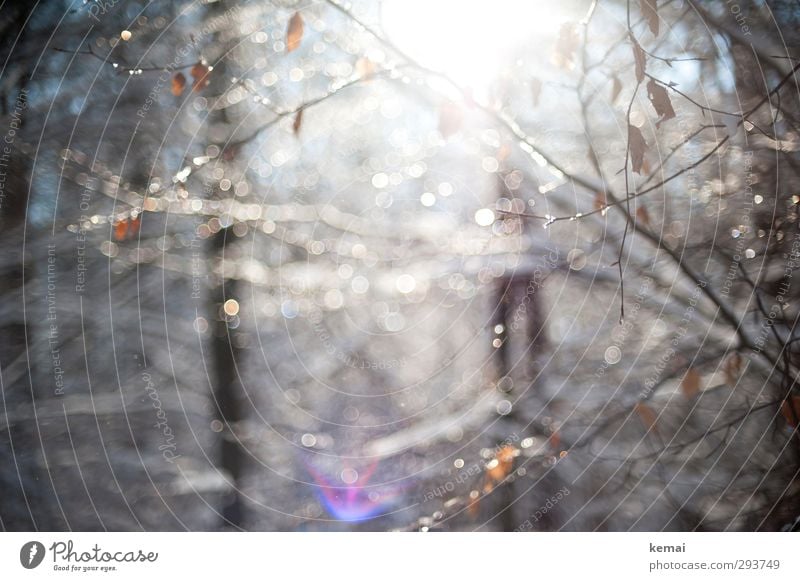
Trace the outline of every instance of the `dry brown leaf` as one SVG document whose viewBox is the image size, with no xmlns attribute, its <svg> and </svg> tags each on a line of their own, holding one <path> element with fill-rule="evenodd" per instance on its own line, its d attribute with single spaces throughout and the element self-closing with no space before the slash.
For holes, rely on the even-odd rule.
<svg viewBox="0 0 800 581">
<path fill-rule="evenodd" d="M 171 91 L 174 96 L 179 96 L 183 93 L 186 83 L 186 77 L 181 72 L 177 72 L 172 78 Z"/>
<path fill-rule="evenodd" d="M 633 171 L 641 175 L 643 166 L 645 152 L 647 148 L 647 144 L 640 130 L 636 127 L 632 125 L 628 125 L 628 145 L 631 163 Z"/>
<path fill-rule="evenodd" d="M 506 445 L 499 449 L 494 458 L 487 464 L 484 485 L 484 492 L 491 492 L 495 486 L 503 481 L 512 471 L 514 459 L 518 454 L 518 450 L 513 445 Z"/>
<path fill-rule="evenodd" d="M 650 29 L 654 36 L 658 36 L 659 32 L 659 20 L 657 4 L 657 0 L 640 0 L 640 9 L 643 17 L 647 22 Z"/>
<path fill-rule="evenodd" d="M 593 206 L 595 210 L 601 211 L 605 209 L 607 205 L 607 200 L 605 192 L 597 191 L 595 194 Z"/>
<path fill-rule="evenodd" d="M 571 69 L 574 67 L 575 53 L 579 40 L 576 24 L 572 22 L 566 22 L 561 26 L 554 50 L 553 59 L 554 63 L 558 66 L 567 69 Z"/>
<path fill-rule="evenodd" d="M 689 399 L 693 398 L 701 390 L 701 377 L 698 371 L 691 366 L 687 371 L 681 383 L 681 389 L 685 397 Z"/>
<path fill-rule="evenodd" d="M 642 402 L 637 402 L 634 408 L 637 414 L 648 431 L 656 429 L 657 416 L 656 412 L 649 406 Z"/>
<path fill-rule="evenodd" d="M 548 443 L 552 450 L 556 452 L 560 451 L 561 441 L 560 433 L 558 430 L 554 430 L 550 435 L 548 439 Z"/>
<path fill-rule="evenodd" d="M 470 491 L 469 497 L 470 501 L 467 507 L 468 513 L 472 518 L 476 518 L 479 513 L 479 509 L 480 495 L 477 490 Z"/>
<path fill-rule="evenodd" d="M 656 112 L 660 118 L 656 124 L 657 128 L 664 121 L 675 118 L 676 114 L 673 108 L 666 88 L 652 79 L 647 84 L 648 97 Z"/>
<path fill-rule="evenodd" d="M 242 145 L 241 143 L 231 143 L 223 149 L 221 156 L 224 161 L 228 162 L 234 160 L 239 153 L 241 149 Z"/>
<path fill-rule="evenodd" d="M 733 352 L 727 357 L 723 366 L 723 371 L 725 378 L 727 384 L 732 388 L 737 384 L 742 368 L 742 356 L 737 352 Z"/>
<path fill-rule="evenodd" d="M 192 90 L 196 92 L 201 90 L 208 86 L 209 82 L 208 76 L 211 69 L 209 66 L 203 63 L 196 63 L 191 69 L 190 74 L 194 80 Z"/>
<path fill-rule="evenodd" d="M 360 57 L 356 62 L 355 69 L 359 77 L 363 79 L 367 79 L 371 78 L 374 74 L 376 70 L 376 65 L 373 61 L 366 57 Z"/>
<path fill-rule="evenodd" d="M 623 87 L 621 82 L 618 77 L 614 76 L 612 79 L 611 104 L 613 105 L 616 101 L 620 94 Z"/>
<path fill-rule="evenodd" d="M 439 130 L 443 137 L 446 139 L 458 132 L 461 128 L 463 120 L 463 114 L 461 108 L 453 102 L 446 102 L 440 106 L 439 113 Z"/>
<path fill-rule="evenodd" d="M 636 210 L 636 217 L 638 222 L 640 222 L 645 226 L 650 226 L 651 223 L 648 210 L 644 205 L 639 205 Z"/>
<path fill-rule="evenodd" d="M 298 48 L 303 37 L 304 27 L 303 19 L 300 13 L 297 12 L 290 18 L 287 29 L 286 52 L 291 52 Z"/>
<path fill-rule="evenodd" d="M 542 86 L 542 81 L 537 78 L 531 78 L 531 92 L 533 104 L 534 108 L 538 106 L 541 94 Z"/>
<path fill-rule="evenodd" d="M 635 68 L 636 80 L 640 83 L 644 80 L 646 69 L 646 57 L 645 53 L 637 41 L 632 38 L 633 48 L 633 52 L 635 63 Z"/>
<path fill-rule="evenodd" d="M 122 219 L 114 223 L 113 233 L 113 237 L 115 241 L 122 241 L 127 238 L 128 226 L 128 220 Z"/>
<path fill-rule="evenodd" d="M 645 154 L 645 156 L 642 163 L 641 174 L 645 174 L 646 175 L 651 173 L 651 165 L 649 160 L 647 156 Z"/>
<path fill-rule="evenodd" d="M 503 143 L 498 150 L 496 156 L 497 160 L 500 162 L 507 160 L 512 152 L 512 148 L 507 143 Z"/>
<path fill-rule="evenodd" d="M 293 123 L 293 131 L 296 136 L 301 129 L 302 123 L 303 114 L 303 110 L 301 107 L 296 113 Z"/>
<path fill-rule="evenodd" d="M 794 395 L 790 395 L 787 399 L 783 401 L 781 408 L 781 413 L 789 425 L 794 428 L 797 428 L 798 424 L 798 420 L 800 420 L 800 396 Z"/>
<path fill-rule="evenodd" d="M 136 236 L 139 232 L 141 225 L 141 215 L 130 219 L 129 229 L 128 233 L 130 237 Z"/>
<path fill-rule="evenodd" d="M 135 217 L 123 218 L 114 222 L 113 237 L 116 242 L 128 240 L 134 237 L 138 234 L 141 224 L 141 216 L 137 216 Z"/>
</svg>

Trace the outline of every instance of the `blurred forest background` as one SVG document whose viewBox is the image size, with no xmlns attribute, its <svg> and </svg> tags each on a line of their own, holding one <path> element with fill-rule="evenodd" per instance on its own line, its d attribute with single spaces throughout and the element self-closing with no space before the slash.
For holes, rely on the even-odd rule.
<svg viewBox="0 0 800 581">
<path fill-rule="evenodd" d="M 800 527 L 800 412 L 798 318 L 800 111 L 800 8 L 792 1 L 599 0 L 462 2 L 443 0 L 55 0 L 0 3 L 0 293 L 0 527 L 5 530 L 792 530 Z"/>
</svg>

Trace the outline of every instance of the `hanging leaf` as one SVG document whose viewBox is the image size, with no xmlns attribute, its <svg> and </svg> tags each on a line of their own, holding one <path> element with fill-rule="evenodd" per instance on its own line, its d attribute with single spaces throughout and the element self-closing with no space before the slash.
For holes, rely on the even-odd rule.
<svg viewBox="0 0 800 581">
<path fill-rule="evenodd" d="M 791 395 L 783 401 L 781 408 L 781 414 L 787 422 L 792 428 L 797 428 L 798 424 L 798 420 L 800 420 L 800 396 L 796 395 Z"/>
<path fill-rule="evenodd" d="M 186 77 L 181 72 L 177 72 L 172 78 L 171 89 L 172 94 L 177 97 L 181 95 L 185 89 L 186 83 Z"/>
<path fill-rule="evenodd" d="M 646 155 L 643 160 L 641 171 L 640 173 L 645 175 L 651 173 L 651 165 L 649 160 Z"/>
<path fill-rule="evenodd" d="M 461 108 L 453 102 L 446 102 L 440 106 L 439 113 L 439 130 L 443 137 L 446 139 L 460 131 L 463 120 L 463 114 Z"/>
<path fill-rule="evenodd" d="M 553 59 L 555 65 L 567 69 L 573 69 L 575 62 L 575 53 L 579 40 L 575 22 L 567 22 L 561 26 L 554 50 Z"/>
<path fill-rule="evenodd" d="M 113 233 L 113 237 L 115 241 L 123 241 L 126 239 L 128 231 L 128 222 L 124 219 L 120 219 L 114 223 Z"/>
<path fill-rule="evenodd" d="M 141 216 L 116 219 L 113 223 L 113 239 L 118 242 L 128 240 L 133 238 L 138 234 L 141 223 Z"/>
<path fill-rule="evenodd" d="M 642 402 L 636 402 L 634 409 L 645 427 L 648 431 L 656 429 L 657 416 L 656 412 L 649 406 Z"/>
<path fill-rule="evenodd" d="M 656 124 L 657 128 L 663 122 L 675 118 L 676 115 L 671 103 L 669 96 L 665 87 L 656 82 L 652 78 L 647 84 L 648 97 L 656 112 L 661 117 Z"/>
<path fill-rule="evenodd" d="M 644 79 L 646 70 L 646 56 L 644 51 L 636 40 L 632 37 L 633 52 L 635 64 L 635 73 L 637 82 L 641 83 Z"/>
<path fill-rule="evenodd" d="M 510 147 L 508 143 L 503 143 L 498 150 L 496 155 L 496 159 L 500 162 L 506 161 L 512 152 L 512 148 Z"/>
<path fill-rule="evenodd" d="M 536 77 L 531 80 L 531 92 L 533 104 L 534 107 L 538 107 L 541 94 L 542 86 L 542 81 Z"/>
<path fill-rule="evenodd" d="M 297 12 L 290 18 L 287 29 L 286 52 L 291 52 L 298 48 L 302 40 L 304 29 L 304 24 L 303 19 L 300 13 Z"/>
<path fill-rule="evenodd" d="M 605 211 L 607 204 L 607 200 L 605 192 L 597 191 L 595 194 L 593 205 L 594 209 L 598 211 Z"/>
<path fill-rule="evenodd" d="M 476 490 L 472 490 L 469 495 L 469 501 L 467 509 L 469 516 L 473 518 L 477 518 L 479 511 L 480 493 Z"/>
<path fill-rule="evenodd" d="M 559 430 L 554 430 L 550 435 L 548 439 L 548 443 L 550 447 L 554 452 L 559 452 L 561 445 L 561 439 Z"/>
<path fill-rule="evenodd" d="M 197 92 L 208 86 L 209 82 L 209 74 L 212 68 L 201 62 L 194 65 L 191 69 L 190 74 L 194 80 L 192 90 Z"/>
<path fill-rule="evenodd" d="M 657 0 L 640 0 L 640 8 L 643 18 L 646 20 L 651 31 L 654 36 L 658 36 L 659 32 L 659 18 L 657 10 Z"/>
<path fill-rule="evenodd" d="M 373 61 L 366 57 L 360 57 L 356 62 L 355 69 L 359 77 L 363 79 L 368 79 L 372 77 L 375 73 L 377 67 Z"/>
<path fill-rule="evenodd" d="M 701 375 L 691 366 L 687 371 L 681 383 L 681 389 L 685 397 L 689 400 L 699 393 L 701 386 Z"/>
<path fill-rule="evenodd" d="M 612 79 L 611 104 L 613 105 L 616 101 L 620 94 L 623 87 L 621 82 L 618 77 L 614 76 Z"/>
<path fill-rule="evenodd" d="M 221 157 L 224 161 L 229 162 L 235 159 L 239 153 L 242 147 L 242 143 L 230 143 L 229 145 L 225 146 L 221 153 Z"/>
<path fill-rule="evenodd" d="M 496 454 L 491 466 L 487 468 L 487 474 L 494 480 L 498 482 L 506 478 L 512 469 L 514 460 L 518 454 L 518 450 L 512 445 L 505 445 Z"/>
<path fill-rule="evenodd" d="M 133 238 L 137 236 L 139 232 L 141 224 L 141 215 L 131 218 L 129 226 L 128 233 L 129 238 Z"/>
<path fill-rule="evenodd" d="M 727 357 L 723 366 L 723 372 L 727 385 L 733 388 L 736 386 L 740 376 L 742 368 L 742 356 L 737 352 L 733 352 Z"/>
<path fill-rule="evenodd" d="M 651 223 L 648 210 L 644 205 L 639 205 L 636 210 L 636 215 L 637 221 L 642 223 L 642 225 L 646 226 L 650 226 Z"/>
<path fill-rule="evenodd" d="M 300 108 L 296 113 L 293 123 L 293 131 L 296 136 L 301 129 L 303 114 L 304 109 Z"/>
<path fill-rule="evenodd" d="M 647 148 L 647 144 L 640 130 L 636 127 L 632 125 L 628 125 L 628 144 L 632 168 L 633 171 L 641 175 L 644 159 L 644 155 Z"/>
<path fill-rule="evenodd" d="M 493 459 L 487 464 L 484 485 L 484 492 L 487 493 L 492 491 L 496 485 L 502 482 L 512 471 L 514 459 L 518 454 L 518 450 L 513 445 L 505 445 L 498 451 Z"/>
</svg>

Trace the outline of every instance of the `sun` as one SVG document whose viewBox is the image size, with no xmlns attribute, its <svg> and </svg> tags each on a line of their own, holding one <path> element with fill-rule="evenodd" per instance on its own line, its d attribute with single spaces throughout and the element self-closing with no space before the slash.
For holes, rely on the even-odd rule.
<svg viewBox="0 0 800 581">
<path fill-rule="evenodd" d="M 534 45 L 537 38 L 552 36 L 566 18 L 559 7 L 559 2 L 544 0 L 385 0 L 382 9 L 382 27 L 386 35 L 400 48 L 424 65 L 447 74 L 457 82 L 478 91 L 485 91 L 494 79 L 512 71 L 515 65 L 514 49 L 526 43 Z"/>
</svg>

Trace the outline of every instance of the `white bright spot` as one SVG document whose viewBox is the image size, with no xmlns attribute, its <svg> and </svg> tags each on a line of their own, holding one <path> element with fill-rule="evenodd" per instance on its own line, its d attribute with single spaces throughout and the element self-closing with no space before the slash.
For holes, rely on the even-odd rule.
<svg viewBox="0 0 800 581">
<path fill-rule="evenodd" d="M 638 128 L 642 128 L 646 122 L 647 118 L 642 112 L 638 111 L 632 111 L 630 115 L 630 124 Z"/>
<path fill-rule="evenodd" d="M 615 346 L 611 346 L 606 349 L 604 354 L 604 358 L 607 363 L 611 365 L 618 363 L 621 359 L 622 354 L 620 349 Z"/>
<path fill-rule="evenodd" d="M 756 255 L 755 251 L 752 249 L 748 248 L 745 252 L 745 254 L 746 258 L 751 259 L 755 257 Z"/>
<path fill-rule="evenodd" d="M 197 317 L 195 320 L 193 325 L 196 332 L 201 334 L 205 333 L 208 329 L 208 322 L 205 318 L 201 317 Z"/>
<path fill-rule="evenodd" d="M 493 211 L 489 209 L 485 208 L 477 211 L 474 217 L 477 224 L 481 226 L 489 226 L 493 224 L 495 220 L 495 215 Z"/>
<path fill-rule="evenodd" d="M 173 181 L 178 182 L 185 182 L 188 177 L 191 173 L 191 167 L 187 166 L 178 171 Z"/>
<path fill-rule="evenodd" d="M 123 30 L 120 35 L 120 38 L 124 41 L 128 41 L 132 37 L 132 33 L 128 30 Z"/>
<path fill-rule="evenodd" d="M 330 309 L 337 309 L 342 307 L 344 302 L 342 293 L 337 289 L 331 289 L 326 292 L 324 296 L 324 302 L 326 307 Z"/>
<path fill-rule="evenodd" d="M 375 204 L 379 207 L 384 209 L 390 207 L 394 201 L 390 193 L 385 192 L 381 192 L 376 195 L 375 200 Z"/>
<path fill-rule="evenodd" d="M 313 434 L 307 433 L 301 437 L 301 442 L 303 446 L 308 447 L 313 447 L 316 443 L 316 438 Z"/>
<path fill-rule="evenodd" d="M 377 188 L 383 188 L 387 186 L 389 182 L 389 178 L 387 174 L 381 172 L 374 175 L 371 181 L 373 186 Z"/>
<path fill-rule="evenodd" d="M 113 257 L 117 256 L 118 252 L 118 246 L 114 243 L 110 241 L 104 241 L 101 245 L 101 253 L 106 256 Z"/>
<path fill-rule="evenodd" d="M 397 278 L 396 283 L 396 287 L 399 292 L 406 294 L 413 292 L 416 287 L 416 282 L 413 276 L 407 274 L 403 274 Z"/>
<path fill-rule="evenodd" d="M 369 281 L 363 276 L 360 275 L 353 278 L 351 282 L 351 286 L 354 292 L 358 294 L 363 294 L 367 292 L 369 288 Z"/>
<path fill-rule="evenodd" d="M 586 256 L 583 250 L 579 249 L 571 249 L 567 256 L 567 260 L 569 264 L 570 269 L 578 271 L 582 269 L 586 266 L 587 260 Z"/>
<path fill-rule="evenodd" d="M 286 300 L 281 305 L 281 312 L 284 317 L 288 319 L 295 318 L 299 313 L 296 306 L 294 302 L 290 300 Z"/>
<path fill-rule="evenodd" d="M 352 256 L 355 258 L 360 259 L 364 258 L 367 254 L 367 247 L 360 243 L 355 243 L 351 250 Z"/>
<path fill-rule="evenodd" d="M 382 4 L 382 29 L 396 44 L 431 68 L 445 72 L 458 82 L 468 84 L 480 93 L 486 92 L 494 79 L 514 62 L 511 58 L 513 49 L 531 38 L 554 38 L 560 24 L 568 18 L 560 3 L 546 0 L 494 0 L 490 3 L 459 0 L 386 0 Z"/>
<path fill-rule="evenodd" d="M 346 484 L 354 484 L 358 479 L 358 472 L 351 468 L 347 468 L 342 471 L 340 476 L 342 481 Z"/>
<path fill-rule="evenodd" d="M 496 172 L 499 168 L 499 164 L 497 158 L 487 156 L 483 158 L 482 163 L 482 167 L 486 172 L 491 173 Z"/>
<path fill-rule="evenodd" d="M 387 331 L 392 332 L 397 332 L 402 330 L 405 326 L 405 318 L 398 313 L 393 312 L 387 315 L 384 320 L 384 326 Z"/>
<path fill-rule="evenodd" d="M 430 192 L 426 192 L 421 195 L 420 200 L 423 206 L 429 207 L 434 205 L 436 201 L 435 195 Z"/>
<path fill-rule="evenodd" d="M 228 299 L 224 304 L 224 312 L 229 316 L 234 316 L 238 314 L 239 310 L 239 304 L 236 300 L 232 299 Z"/>
</svg>

